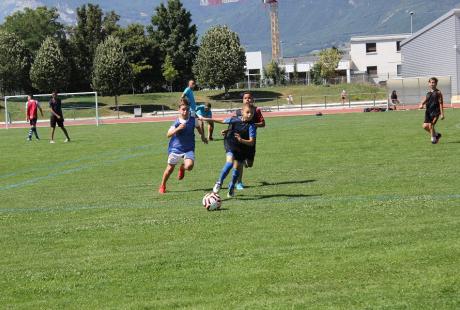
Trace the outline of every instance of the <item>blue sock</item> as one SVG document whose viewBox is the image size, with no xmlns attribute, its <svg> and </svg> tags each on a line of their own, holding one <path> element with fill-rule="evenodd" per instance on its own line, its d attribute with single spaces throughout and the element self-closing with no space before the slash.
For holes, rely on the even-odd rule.
<svg viewBox="0 0 460 310">
<path fill-rule="evenodd" d="M 223 184 L 224 179 L 226 178 L 231 169 L 233 165 L 234 164 L 230 162 L 226 162 L 223 168 L 222 168 L 220 176 L 218 182 L 221 184 Z"/>
<path fill-rule="evenodd" d="M 237 169 L 233 169 L 232 176 L 232 180 L 229 186 L 229 188 L 233 188 L 237 182 L 239 175 L 239 171 Z"/>
</svg>

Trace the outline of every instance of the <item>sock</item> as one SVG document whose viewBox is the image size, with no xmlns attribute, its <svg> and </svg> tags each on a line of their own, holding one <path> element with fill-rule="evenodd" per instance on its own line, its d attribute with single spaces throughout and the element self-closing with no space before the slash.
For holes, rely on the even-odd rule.
<svg viewBox="0 0 460 310">
<path fill-rule="evenodd" d="M 31 139 L 33 130 L 33 128 L 31 127 L 28 134 L 28 138 Z"/>
<path fill-rule="evenodd" d="M 33 131 L 35 135 L 36 138 L 39 139 L 38 132 L 37 133 L 37 128 L 35 127 L 33 127 Z"/>
<path fill-rule="evenodd" d="M 239 175 L 239 171 L 237 169 L 233 169 L 232 178 L 232 180 L 229 186 L 229 189 L 232 189 L 235 185 L 237 182 Z"/>
<path fill-rule="evenodd" d="M 223 168 L 222 168 L 220 176 L 218 182 L 221 184 L 223 184 L 224 179 L 226 178 L 231 169 L 233 165 L 234 164 L 230 162 L 226 162 Z"/>
</svg>

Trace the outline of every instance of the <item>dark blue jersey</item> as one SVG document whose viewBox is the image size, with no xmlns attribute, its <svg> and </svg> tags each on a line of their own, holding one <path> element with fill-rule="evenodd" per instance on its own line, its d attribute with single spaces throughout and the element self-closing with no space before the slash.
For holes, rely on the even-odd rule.
<svg viewBox="0 0 460 310">
<path fill-rule="evenodd" d="M 227 152 L 240 152 L 249 147 L 239 142 L 235 139 L 235 134 L 238 133 L 242 139 L 247 140 L 251 138 L 256 138 L 256 131 L 257 133 L 256 127 L 254 123 L 243 122 L 240 117 L 235 116 L 230 118 L 225 119 L 224 122 L 229 125 L 227 133 L 224 139 L 225 148 Z"/>
</svg>

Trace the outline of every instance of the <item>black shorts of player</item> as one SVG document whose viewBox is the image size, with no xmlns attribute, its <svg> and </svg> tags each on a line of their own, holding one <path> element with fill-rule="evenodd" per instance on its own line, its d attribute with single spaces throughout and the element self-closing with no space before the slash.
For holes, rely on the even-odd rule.
<svg viewBox="0 0 460 310">
<path fill-rule="evenodd" d="M 50 119 L 50 126 L 53 128 L 57 127 L 56 126 L 56 124 L 60 127 L 62 128 L 64 126 L 63 123 L 64 123 L 64 119 L 62 115 L 61 114 L 61 118 L 59 119 L 54 115 L 52 115 Z"/>
<path fill-rule="evenodd" d="M 37 122 L 37 121 L 36 117 L 35 119 L 30 119 L 29 122 L 31 126 L 36 126 Z"/>
<path fill-rule="evenodd" d="M 425 118 L 424 123 L 431 123 L 436 122 L 439 117 L 440 113 L 439 111 L 432 111 L 426 110 L 425 114 Z"/>
</svg>

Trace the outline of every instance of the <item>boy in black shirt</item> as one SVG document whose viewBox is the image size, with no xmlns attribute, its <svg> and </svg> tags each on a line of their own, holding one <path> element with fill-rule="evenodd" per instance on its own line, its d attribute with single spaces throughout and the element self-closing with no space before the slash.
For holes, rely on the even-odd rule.
<svg viewBox="0 0 460 310">
<path fill-rule="evenodd" d="M 50 121 L 50 125 L 52 129 L 51 134 L 51 138 L 50 143 L 55 143 L 54 140 L 54 136 L 56 124 L 61 128 L 64 133 L 66 137 L 65 141 L 63 142 L 70 142 L 70 138 L 66 129 L 64 126 L 64 119 L 62 111 L 61 103 L 61 99 L 57 97 L 57 91 L 52 92 L 52 97 L 49 102 L 49 105 L 51 113 Z"/>
<path fill-rule="evenodd" d="M 425 119 L 423 124 L 423 128 L 430 133 L 431 139 L 432 144 L 437 144 L 441 137 L 441 133 L 436 133 L 435 129 L 435 125 L 439 118 L 442 120 L 444 119 L 443 100 L 443 96 L 441 92 L 437 89 L 438 79 L 434 77 L 429 79 L 429 84 L 430 90 L 427 94 L 425 98 L 420 105 L 420 110 L 426 105 Z"/>
</svg>

